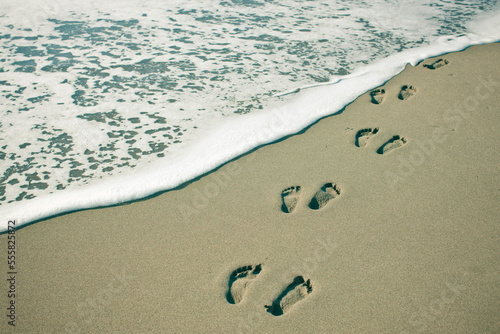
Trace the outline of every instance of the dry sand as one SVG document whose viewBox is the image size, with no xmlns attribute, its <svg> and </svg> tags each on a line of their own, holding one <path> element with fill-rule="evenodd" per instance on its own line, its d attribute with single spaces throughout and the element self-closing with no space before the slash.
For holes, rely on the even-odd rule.
<svg viewBox="0 0 500 334">
<path fill-rule="evenodd" d="M 428 60 L 407 69 L 382 87 L 386 92 L 381 104 L 373 104 L 369 91 L 347 107 L 342 114 L 323 119 L 303 133 L 259 149 L 178 190 L 168 192 L 153 198 L 122 206 L 78 212 L 39 222 L 17 231 L 17 318 L 15 331 L 7 325 L 7 318 L 3 314 L 0 332 L 37 333 L 399 333 L 496 333 L 500 331 L 499 209 L 500 44 L 490 44 Z M 282 190 L 299 185 L 285 200 L 295 204 L 292 213 L 283 213 Z M 364 147 L 355 146 L 359 129 L 379 129 L 368 138 L 363 138 Z M 423 66 L 443 57 L 450 63 L 434 70 Z M 8 301 L 4 282 L 0 300 L 5 315 Z M 317 210 L 308 207 L 313 197 L 323 206 Z M 412 95 L 401 92 L 404 85 L 413 86 Z M 6 235 L 0 236 L 2 246 L 6 254 Z M 383 148 L 394 136 L 399 136 Z"/>
</svg>

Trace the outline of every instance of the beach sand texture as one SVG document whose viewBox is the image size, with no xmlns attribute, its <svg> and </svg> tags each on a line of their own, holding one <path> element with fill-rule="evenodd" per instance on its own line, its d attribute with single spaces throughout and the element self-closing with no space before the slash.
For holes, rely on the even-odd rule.
<svg viewBox="0 0 500 334">
<path fill-rule="evenodd" d="M 500 331 L 499 191 L 500 187 L 499 129 L 500 123 L 500 44 L 475 46 L 464 51 L 429 59 L 414 67 L 410 66 L 383 86 L 384 98 L 376 104 L 368 91 L 337 115 L 323 119 L 300 134 L 258 149 L 179 189 L 126 205 L 77 212 L 48 219 L 16 231 L 17 245 L 16 328 L 9 326 L 4 315 L 0 327 L 2 333 L 379 333 L 495 333 Z M 6 315 L 7 294 L 2 291 L 0 301 Z M 6 234 L 0 237 L 6 257 Z"/>
</svg>

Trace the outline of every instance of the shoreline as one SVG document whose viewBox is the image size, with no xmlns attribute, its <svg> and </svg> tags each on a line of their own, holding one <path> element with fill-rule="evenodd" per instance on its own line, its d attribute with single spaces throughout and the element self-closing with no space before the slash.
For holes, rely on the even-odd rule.
<svg viewBox="0 0 500 334">
<path fill-rule="evenodd" d="M 410 67 L 378 88 L 386 90 L 381 104 L 373 104 L 369 92 L 359 97 L 339 114 L 321 119 L 301 133 L 261 147 L 176 190 L 125 205 L 74 212 L 32 224 L 17 231 L 18 249 L 18 331 L 31 333 L 152 332 L 308 332 L 360 333 L 373 332 L 416 333 L 426 330 L 435 333 L 493 332 L 498 326 L 499 275 L 497 211 L 500 179 L 497 133 L 499 96 L 499 43 L 471 47 L 463 51 L 432 58 Z M 228 303 L 228 281 L 236 268 L 260 265 L 262 269 L 248 284 L 240 303 Z M 280 294 L 299 276 L 310 281 L 295 305 L 283 304 L 284 315 L 273 315 L 264 307 L 279 304 Z M 319 211 L 308 207 L 318 191 L 330 182 L 341 190 Z M 283 212 L 282 190 L 300 186 L 300 192 L 289 195 L 298 199 L 292 213 Z M 444 57 L 450 64 L 434 70 L 423 67 Z M 371 129 L 369 136 L 356 138 L 361 129 Z M 387 144 L 396 135 L 399 145 Z M 409 86 L 400 100 L 401 86 Z M 6 293 L 0 300 L 7 306 Z"/>
<path fill-rule="evenodd" d="M 202 130 L 199 138 L 190 138 L 182 154 L 173 151 L 168 164 L 158 161 L 124 173 L 100 180 L 95 178 L 91 184 L 56 192 L 21 202 L 5 203 L 2 214 L 8 217 L 16 217 L 24 225 L 76 211 L 127 204 L 180 188 L 199 178 L 209 174 L 221 166 L 263 147 L 302 133 L 312 126 L 326 117 L 330 117 L 342 112 L 359 94 L 378 83 L 383 84 L 404 68 L 393 63 L 419 64 L 425 56 L 436 54 L 436 48 L 440 49 L 439 53 L 466 49 L 471 47 L 470 43 L 479 43 L 480 39 L 472 41 L 467 37 L 463 36 L 452 41 L 445 42 L 437 40 L 432 44 L 415 49 L 409 49 L 379 60 L 344 77 L 340 80 L 317 85 L 309 92 L 290 97 L 288 101 L 283 101 L 279 107 L 273 108 L 264 113 L 256 112 L 243 119 L 236 117 L 230 118 L 216 126 L 210 126 Z M 248 128 L 244 134 L 240 133 L 242 122 L 247 122 Z M 229 148 L 224 143 L 229 141 L 240 143 Z M 314 110 L 311 116 L 301 111 L 308 108 Z M 311 85 L 296 89 L 300 91 L 310 89 Z M 337 93 L 343 96 L 342 100 L 334 99 Z M 5 230 L 7 225 L 1 224 L 0 229 Z M 181 166 L 190 166 L 189 170 Z M 491 38 L 482 37 L 487 41 Z"/>
</svg>

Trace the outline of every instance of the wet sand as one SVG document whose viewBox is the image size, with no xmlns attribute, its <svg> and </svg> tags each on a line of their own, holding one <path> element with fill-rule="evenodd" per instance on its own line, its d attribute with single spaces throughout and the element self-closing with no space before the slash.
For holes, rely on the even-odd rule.
<svg viewBox="0 0 500 334">
<path fill-rule="evenodd" d="M 185 186 L 150 199 L 126 205 L 72 213 L 33 224 L 16 232 L 16 328 L 9 326 L 4 315 L 0 332 L 37 333 L 308 333 L 492 333 L 500 331 L 500 254 L 499 232 L 500 166 L 498 132 L 500 121 L 500 44 L 489 44 L 427 60 L 414 67 L 410 66 L 383 86 L 377 94 L 365 93 L 338 115 L 321 120 L 302 133 L 254 151 Z M 9 299 L 3 291 L 0 298 L 5 315 Z M 6 254 L 7 235 L 0 236 Z"/>
</svg>

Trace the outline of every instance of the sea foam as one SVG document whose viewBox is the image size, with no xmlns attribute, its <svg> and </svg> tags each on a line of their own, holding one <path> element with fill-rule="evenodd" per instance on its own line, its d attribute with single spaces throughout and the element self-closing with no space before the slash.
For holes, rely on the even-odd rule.
<svg viewBox="0 0 500 334">
<path fill-rule="evenodd" d="M 472 45 L 500 41 L 500 33 L 494 24 L 500 21 L 499 10 L 493 9 L 474 20 L 465 20 L 461 34 L 451 35 L 430 34 L 425 28 L 407 41 L 411 47 L 396 51 L 394 35 L 407 32 L 408 27 L 382 16 L 375 22 L 369 23 L 373 11 L 383 10 L 386 2 L 374 2 L 380 7 L 335 8 L 336 19 L 325 19 L 318 8 L 310 5 L 312 13 L 303 38 L 310 39 L 311 54 L 293 55 L 293 44 L 286 53 L 294 61 L 316 55 L 320 65 L 299 64 L 317 76 L 313 77 L 294 69 L 279 52 L 269 53 L 266 58 L 277 62 L 277 68 L 259 72 L 267 80 L 250 79 L 258 66 L 252 67 L 266 55 L 258 51 L 229 64 L 242 67 L 242 73 L 211 73 L 222 78 L 210 88 L 203 79 L 189 78 L 189 73 L 213 72 L 218 61 L 235 54 L 230 51 L 220 54 L 222 46 L 218 46 L 212 62 L 198 58 L 188 63 L 173 63 L 174 54 L 157 54 L 152 63 L 137 50 L 123 49 L 121 55 L 114 48 L 109 51 L 97 32 L 119 30 L 124 31 L 139 24 L 131 19 L 137 12 L 100 7 L 84 8 L 97 21 L 101 16 L 96 9 L 112 12 L 107 28 L 85 27 L 85 21 L 68 21 L 64 2 L 54 16 L 62 44 L 76 47 L 66 64 L 61 60 L 66 49 L 45 46 L 44 55 L 53 54 L 34 66 L 22 62 L 33 57 L 26 53 L 41 52 L 41 47 L 14 49 L 24 54 L 11 56 L 19 71 L 8 67 L 4 77 L 25 87 L 35 78 L 46 94 L 32 94 L 24 105 L 40 104 L 26 112 L 12 110 L 2 121 L 2 138 L 7 146 L 20 147 L 3 158 L 2 171 L 18 168 L 2 181 L 6 188 L 6 196 L 16 191 L 14 179 L 26 178 L 25 187 L 19 190 L 33 190 L 33 196 L 19 200 L 5 200 L 0 207 L 1 231 L 6 229 L 7 219 L 15 219 L 21 225 L 65 212 L 117 204 L 142 198 L 183 184 L 257 147 L 298 132 L 323 117 L 337 113 L 358 96 L 382 84 L 402 71 L 407 64 L 415 65 L 426 58 L 464 49 Z M 359 20 L 344 20 L 344 13 L 365 19 L 364 27 L 358 31 L 359 41 L 352 36 L 344 51 L 321 57 L 321 52 L 334 48 L 335 43 L 319 42 L 333 31 L 347 37 L 345 30 L 353 29 Z M 268 48 L 281 42 L 273 39 L 267 26 L 270 20 L 260 18 L 265 24 L 253 28 L 254 32 L 231 41 L 232 45 L 248 37 L 258 38 L 248 48 L 261 44 Z M 230 27 L 241 27 L 245 21 L 259 20 L 253 14 L 266 8 L 266 2 L 244 2 L 250 5 L 241 8 L 203 7 L 208 12 L 222 10 L 247 13 L 240 23 Z M 362 31 L 374 30 L 377 24 L 376 34 L 392 34 L 391 45 L 382 45 L 381 50 L 374 52 L 373 46 L 364 46 Z M 424 18 L 434 12 L 429 7 L 407 14 L 403 7 L 393 6 L 389 15 L 403 15 L 412 25 L 425 24 Z M 171 8 L 175 8 L 174 20 L 197 12 L 202 6 L 178 0 Z M 307 8 L 297 13 L 286 6 L 282 11 L 291 17 L 307 18 Z M 133 67 L 125 67 L 112 59 L 101 59 L 106 51 L 124 60 Z M 181 77 L 159 83 L 166 72 L 176 71 Z M 186 20 L 192 23 L 212 20 L 209 13 Z M 53 34 L 44 17 L 38 24 L 45 29 L 45 37 Z M 217 34 L 229 29 L 227 22 L 214 25 Z M 189 88 L 179 91 L 171 88 L 175 79 L 179 83 Z M 52 159 L 58 163 L 35 164 L 33 157 L 43 160 Z M 138 11 L 157 8 L 158 2 L 150 2 Z M 141 100 L 140 85 L 151 80 Z M 18 108 L 22 100 L 8 101 L 11 109 Z M 96 91 L 96 82 L 102 86 L 105 81 L 107 90 Z M 33 126 L 27 134 L 22 120 Z M 35 148 L 23 156 L 23 146 Z M 302 1 L 290 1 L 289 4 L 306 6 Z M 7 10 L 9 20 L 19 14 Z M 110 76 L 120 78 L 114 82 L 102 79 Z M 165 37 L 169 36 L 180 23 L 175 23 Z M 192 45 L 202 45 L 207 40 L 199 39 Z M 160 149 L 167 138 L 170 144 L 168 148 Z M 191 88 L 197 84 L 206 88 L 200 90 Z M 91 100 L 79 99 L 84 95 L 92 96 Z M 202 26 L 193 26 L 193 31 L 201 31 Z M 121 83 L 121 88 L 112 89 L 116 82 Z M 348 54 L 357 59 L 348 63 Z M 87 87 L 81 84 L 81 79 L 87 79 Z M 127 4 L 137 7 L 137 3 L 131 0 Z M 16 159 L 28 163 L 15 165 Z M 37 189 L 37 185 L 46 184 L 44 189 Z M 280 75 L 288 66 L 291 71 Z M 233 114 L 244 106 L 244 112 Z M 100 67 L 91 67 L 97 60 Z M 79 33 L 82 39 L 74 42 Z M 103 67 L 108 75 L 101 75 Z M 39 97 L 42 101 L 30 102 Z M 44 138 L 43 132 L 51 133 Z M 215 40 L 212 45 L 223 42 Z M 424 42 L 415 42 L 420 37 Z"/>
</svg>

